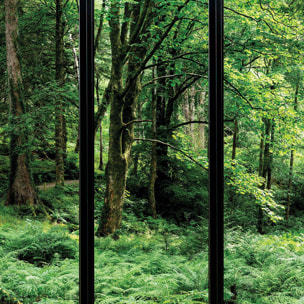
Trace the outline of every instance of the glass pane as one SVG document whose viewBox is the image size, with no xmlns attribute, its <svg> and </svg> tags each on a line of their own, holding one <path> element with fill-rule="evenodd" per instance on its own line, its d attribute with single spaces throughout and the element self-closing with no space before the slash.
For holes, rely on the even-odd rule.
<svg viewBox="0 0 304 304">
<path fill-rule="evenodd" d="M 0 303 L 78 303 L 78 290 L 79 275 L 78 270 L 78 229 L 79 219 L 78 200 L 78 186 L 79 174 L 77 144 L 78 116 L 78 10 L 76 1 L 23 1 L 10 0 L 1 2 L 0 42 L 1 50 L 0 80 L 2 89 L 0 95 L 0 163 L 0 195 L 1 199 L 0 228 L 1 247 L 0 252 Z"/>
<path fill-rule="evenodd" d="M 226 188 L 225 195 L 225 292 L 230 301 L 237 301 L 241 303 L 276 303 L 280 301 L 286 303 L 301 301 L 303 295 L 301 272 L 291 271 L 291 255 L 295 266 L 300 264 L 300 254 L 297 248 L 301 241 L 291 233 L 300 234 L 302 229 L 296 224 L 301 218 L 302 208 L 299 202 L 302 163 L 301 134 L 301 100 L 300 93 L 303 82 L 303 61 L 300 43 L 303 31 L 302 4 L 298 1 L 226 1 L 225 6 L 225 167 Z"/>
<path fill-rule="evenodd" d="M 94 78 L 95 112 L 94 126 L 95 136 L 95 303 L 208 303 L 208 85 L 208 3 L 203 1 L 111 1 L 95 0 L 95 71 Z M 1 4 L 0 41 L 0 139 L 0 302 L 43 303 L 79 303 L 79 298 L 79 185 L 78 128 L 79 114 L 79 2 L 70 0 L 21 1 L 6 0 Z M 227 302 L 254 303 L 295 303 L 303 300 L 302 225 L 302 130 L 301 122 L 303 91 L 303 6 L 300 1 L 227 1 L 225 5 L 225 77 L 224 145 L 225 149 L 225 260 L 224 298 Z"/>
</svg>

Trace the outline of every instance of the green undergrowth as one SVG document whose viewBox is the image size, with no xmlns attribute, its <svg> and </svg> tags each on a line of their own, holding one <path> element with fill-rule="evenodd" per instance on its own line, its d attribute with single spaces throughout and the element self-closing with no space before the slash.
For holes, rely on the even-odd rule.
<svg viewBox="0 0 304 304">
<path fill-rule="evenodd" d="M 118 240 L 108 238 L 95 238 L 95 303 L 123 304 L 136 303 L 154 304 L 159 303 L 175 304 L 208 303 L 208 223 L 204 218 L 199 222 L 190 222 L 182 228 L 163 219 L 156 220 L 135 214 L 132 210 L 136 208 L 136 204 L 144 204 L 128 199 L 121 229 L 117 232 Z M 61 190 L 48 191 L 41 195 L 43 201 L 51 216 L 50 220 L 40 217 L 16 215 L 13 208 L 0 206 L 0 303 L 20 303 L 25 304 L 42 303 L 77 304 L 78 300 L 79 277 L 78 232 L 77 212 L 78 201 L 76 197 L 78 193 L 77 185 Z M 270 229 L 267 235 L 259 235 L 239 227 L 225 229 L 225 298 L 228 302 L 235 296 L 235 303 L 245 304 L 296 303 L 304 303 L 304 232 L 298 217 L 296 229 Z M 99 213 L 96 212 L 96 229 Z"/>
</svg>

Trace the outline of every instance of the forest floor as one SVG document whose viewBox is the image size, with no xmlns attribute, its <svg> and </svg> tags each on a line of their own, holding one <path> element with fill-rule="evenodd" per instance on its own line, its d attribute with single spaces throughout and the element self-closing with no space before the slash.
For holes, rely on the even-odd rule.
<svg viewBox="0 0 304 304">
<path fill-rule="evenodd" d="M 138 211 L 140 202 L 130 198 L 124 209 L 122 226 L 118 233 L 120 239 L 104 238 L 95 238 L 95 304 L 203 304 L 208 302 L 208 220 L 202 218 L 201 222 L 180 226 L 162 218 L 154 219 L 134 213 L 133 209 Z M 48 184 L 48 191 L 41 191 L 40 196 L 44 203 L 50 210 L 50 219 L 46 218 L 43 210 L 34 217 L 31 210 L 22 210 L 0 204 L 0 303 L 45 304 L 78 304 L 79 264 L 78 246 L 79 242 L 79 208 L 78 204 L 79 192 L 78 181 L 68 181 L 69 187 L 54 189 L 54 183 Z M 304 228 L 304 216 L 290 218 L 291 226 L 282 225 L 275 227 L 264 235 L 257 234 L 255 230 L 247 226 L 236 225 L 225 228 L 225 300 L 230 303 L 247 304 L 297 304 L 304 303 Z M 96 191 L 95 229 L 98 224 L 105 186 L 102 183 Z"/>
<path fill-rule="evenodd" d="M 36 187 L 40 190 L 44 190 L 49 189 L 55 187 L 56 183 L 55 185 L 55 182 L 51 182 L 53 183 L 45 183 L 41 185 L 39 185 Z M 65 183 L 66 185 L 77 184 L 79 183 L 79 180 L 66 180 Z"/>
</svg>

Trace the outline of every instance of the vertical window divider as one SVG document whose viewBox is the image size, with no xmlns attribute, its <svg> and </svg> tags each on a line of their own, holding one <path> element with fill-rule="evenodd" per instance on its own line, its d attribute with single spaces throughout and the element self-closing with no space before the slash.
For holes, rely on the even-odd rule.
<svg viewBox="0 0 304 304">
<path fill-rule="evenodd" d="M 209 304 L 223 304 L 224 300 L 224 256 L 223 252 L 224 244 L 224 214 L 223 210 L 224 190 L 224 152 L 223 129 L 223 108 L 224 104 L 223 99 L 223 22 L 223 0 L 210 0 L 209 3 L 209 152 L 208 150 L 209 158 Z"/>
<path fill-rule="evenodd" d="M 80 81 L 79 88 L 80 136 L 80 152 L 79 156 L 80 172 L 80 176 L 79 197 L 80 201 L 79 214 L 80 221 L 79 244 L 79 258 L 80 304 L 94 304 L 94 123 L 94 51 L 94 0 L 80 0 L 79 13 L 80 55 Z"/>
</svg>

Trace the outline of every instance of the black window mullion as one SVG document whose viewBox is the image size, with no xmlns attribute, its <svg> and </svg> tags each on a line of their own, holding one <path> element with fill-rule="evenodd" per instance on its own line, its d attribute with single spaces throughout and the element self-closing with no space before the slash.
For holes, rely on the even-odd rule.
<svg viewBox="0 0 304 304">
<path fill-rule="evenodd" d="M 223 126 L 223 0 L 210 0 L 209 3 L 209 304 L 223 304 L 224 298 L 223 294 L 224 276 L 224 261 L 223 248 L 224 238 L 223 201 L 224 185 L 223 181 L 224 171 L 224 155 Z"/>
<path fill-rule="evenodd" d="M 80 85 L 79 83 L 80 93 L 80 152 L 79 160 L 80 166 L 80 216 L 80 259 L 79 263 L 80 289 L 80 304 L 90 304 L 94 303 L 94 124 L 94 54 L 93 56 L 94 40 L 94 0 L 80 0 L 79 14 L 80 14 L 80 73 Z"/>
</svg>

